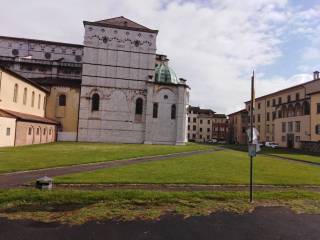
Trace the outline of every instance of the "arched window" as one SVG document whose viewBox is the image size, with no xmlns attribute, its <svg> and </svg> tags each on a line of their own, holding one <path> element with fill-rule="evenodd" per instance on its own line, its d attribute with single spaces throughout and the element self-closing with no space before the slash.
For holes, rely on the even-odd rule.
<svg viewBox="0 0 320 240">
<path fill-rule="evenodd" d="M 43 101 L 43 110 L 45 110 L 46 104 L 46 96 L 44 96 Z"/>
<path fill-rule="evenodd" d="M 303 109 L 303 114 L 305 115 L 309 115 L 310 113 L 310 106 L 308 102 L 306 101 L 305 101 L 302 106 L 304 107 L 302 107 Z"/>
<path fill-rule="evenodd" d="M 18 98 L 18 84 L 15 84 L 14 87 L 14 93 L 13 98 L 13 102 L 17 102 Z"/>
<path fill-rule="evenodd" d="M 27 88 L 24 88 L 23 100 L 23 104 L 26 105 L 27 99 Z"/>
<path fill-rule="evenodd" d="M 99 111 L 100 100 L 100 96 L 96 93 L 95 94 L 94 93 L 92 97 L 92 101 L 91 110 L 94 111 Z"/>
<path fill-rule="evenodd" d="M 143 100 L 140 98 L 139 97 L 136 101 L 135 112 L 135 114 L 140 115 L 142 115 L 143 111 Z"/>
<path fill-rule="evenodd" d="M 31 103 L 31 107 L 34 107 L 35 93 L 33 90 L 32 94 Z"/>
<path fill-rule="evenodd" d="M 40 109 L 41 101 L 41 95 L 39 93 L 38 98 L 38 109 Z"/>
<path fill-rule="evenodd" d="M 174 103 L 171 107 L 171 119 L 176 119 L 176 106 Z"/>
<path fill-rule="evenodd" d="M 59 106 L 66 106 L 66 95 L 62 94 L 60 95 L 59 96 Z"/>
<path fill-rule="evenodd" d="M 288 109 L 288 117 L 293 117 L 295 112 L 294 109 L 293 105 L 291 104 L 289 104 Z"/>
<path fill-rule="evenodd" d="M 153 103 L 153 118 L 158 118 L 158 103 Z"/>
<path fill-rule="evenodd" d="M 302 114 L 301 107 L 300 103 L 296 103 L 295 106 L 295 116 L 301 116 Z"/>
</svg>

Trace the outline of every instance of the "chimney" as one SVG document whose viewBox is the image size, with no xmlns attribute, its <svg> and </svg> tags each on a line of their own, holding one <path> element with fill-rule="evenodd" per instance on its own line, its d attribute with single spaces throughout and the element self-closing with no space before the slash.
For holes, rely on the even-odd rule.
<svg viewBox="0 0 320 240">
<path fill-rule="evenodd" d="M 315 71 L 314 73 L 313 71 L 314 79 L 315 80 L 320 78 L 319 71 Z"/>
</svg>

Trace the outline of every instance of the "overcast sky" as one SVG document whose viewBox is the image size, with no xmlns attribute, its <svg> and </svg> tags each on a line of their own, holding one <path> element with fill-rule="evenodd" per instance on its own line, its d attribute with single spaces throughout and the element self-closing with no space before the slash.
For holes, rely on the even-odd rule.
<svg viewBox="0 0 320 240">
<path fill-rule="evenodd" d="M 258 96 L 305 81 L 311 80 L 313 71 L 320 68 L 320 0 L 187 0 L 64 0 L 1 0 L 0 29 L 0 35 L 33 38 L 82 44 L 83 38 L 83 20 L 94 21 L 119 16 L 124 16 L 150 28 L 159 30 L 157 41 L 157 52 L 168 55 L 171 67 L 175 70 L 178 76 L 187 79 L 191 89 L 191 104 L 212 109 L 220 113 L 229 113 L 243 108 L 243 102 L 249 99 L 251 70 L 256 69 L 256 95 Z"/>
</svg>

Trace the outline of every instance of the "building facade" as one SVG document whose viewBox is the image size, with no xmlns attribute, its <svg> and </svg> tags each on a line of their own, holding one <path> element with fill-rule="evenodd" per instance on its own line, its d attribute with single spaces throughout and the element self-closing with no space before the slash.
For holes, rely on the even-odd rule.
<svg viewBox="0 0 320 240">
<path fill-rule="evenodd" d="M 248 140 L 247 134 L 246 131 L 248 127 L 248 111 L 245 109 L 239 111 L 232 113 L 228 115 L 229 119 L 229 121 L 228 142 L 232 144 L 247 144 Z"/>
<path fill-rule="evenodd" d="M 59 122 L 58 133 L 58 140 L 75 141 L 77 137 L 79 102 L 82 69 L 83 47 L 82 45 L 73 44 L 31 39 L 0 36 L 0 65 L 1 65 L 49 89 L 50 93 L 47 99 L 46 114 L 49 118 L 54 119 Z"/>
<path fill-rule="evenodd" d="M 186 108 L 189 96 L 189 89 L 184 79 L 178 79 L 173 71 L 169 67 L 166 55 L 156 55 L 156 44 L 157 30 L 152 30 L 123 17 L 119 17 L 95 22 L 84 22 L 85 28 L 84 46 L 82 45 L 30 39 L 0 36 L 0 64 L 51 90 L 46 102 L 46 116 L 59 122 L 57 137 L 61 141 L 85 141 L 181 144 L 186 143 Z"/>
<path fill-rule="evenodd" d="M 84 59 L 81 90 L 78 137 L 79 141 L 118 142 L 123 143 L 168 144 L 186 144 L 186 107 L 188 103 L 188 87 L 183 79 L 178 79 L 172 69 L 164 62 L 156 67 L 156 44 L 157 30 L 152 30 L 123 17 L 119 17 L 95 22 L 85 22 Z"/>
<path fill-rule="evenodd" d="M 313 80 L 263 96 L 256 99 L 253 120 L 254 127 L 256 127 L 260 134 L 259 141 L 264 142 L 273 141 L 277 143 L 282 147 L 295 148 L 300 148 L 302 142 L 309 141 L 318 141 L 319 137 L 316 131 L 316 126 L 320 123 L 317 111 L 319 100 L 318 93 L 320 89 L 320 80 L 318 72 L 315 72 Z M 249 113 L 248 121 L 250 122 L 250 102 L 246 102 L 246 108 Z"/>
<path fill-rule="evenodd" d="M 54 142 L 56 138 L 56 122 L 45 117 L 46 100 L 48 94 L 48 90 L 12 71 L 2 67 L 0 67 L 0 146 L 14 146 L 32 144 Z"/>
<path fill-rule="evenodd" d="M 189 106 L 188 111 L 188 140 L 198 142 L 207 142 L 208 140 L 215 139 L 219 141 L 225 141 L 227 136 L 228 126 L 228 120 L 225 114 L 216 114 L 213 110 L 209 109 L 202 109 L 198 107 Z"/>
</svg>

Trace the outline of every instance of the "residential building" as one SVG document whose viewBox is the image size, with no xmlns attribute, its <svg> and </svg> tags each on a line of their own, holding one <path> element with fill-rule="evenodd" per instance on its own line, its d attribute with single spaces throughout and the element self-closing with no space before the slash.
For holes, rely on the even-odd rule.
<svg viewBox="0 0 320 240">
<path fill-rule="evenodd" d="M 229 119 L 229 123 L 228 142 L 230 143 L 243 144 L 247 144 L 248 139 L 246 131 L 248 127 L 248 111 L 245 109 L 232 113 L 228 115 Z"/>
<path fill-rule="evenodd" d="M 253 123 L 259 132 L 260 134 L 259 141 L 263 142 L 268 141 L 274 141 L 282 147 L 295 148 L 300 148 L 302 142 L 309 141 L 318 141 L 319 139 L 316 127 L 319 123 L 318 108 L 319 99 L 320 83 L 319 73 L 315 71 L 313 80 L 288 88 L 257 98 L 256 97 L 253 119 Z M 248 121 L 250 121 L 250 100 L 246 104 L 246 108 L 249 113 L 249 117 Z"/>
<path fill-rule="evenodd" d="M 0 66 L 0 146 L 14 146 L 32 144 L 54 142 L 56 138 L 56 121 L 46 118 L 45 113 L 47 95 L 49 94 L 48 90 L 12 71 Z"/>
<path fill-rule="evenodd" d="M 211 139 L 221 140 L 225 141 L 226 139 L 228 128 L 228 121 L 226 115 L 222 114 L 216 114 L 213 110 L 209 109 L 202 109 L 198 107 L 189 106 L 188 111 L 188 140 L 191 141 L 201 142 L 205 142 Z"/>
</svg>

